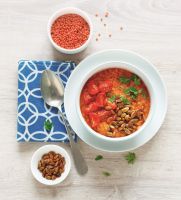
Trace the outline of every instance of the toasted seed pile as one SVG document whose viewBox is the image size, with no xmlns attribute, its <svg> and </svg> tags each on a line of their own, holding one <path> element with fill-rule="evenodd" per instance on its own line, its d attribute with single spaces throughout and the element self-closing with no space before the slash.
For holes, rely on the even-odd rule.
<svg viewBox="0 0 181 200">
<path fill-rule="evenodd" d="M 107 134 L 108 137 L 114 137 L 117 131 L 123 133 L 123 136 L 129 135 L 137 130 L 137 129 L 139 125 L 139 121 L 144 121 L 143 110 L 139 109 L 140 110 L 134 110 L 131 105 L 124 105 L 124 104 L 119 97 L 118 99 L 115 100 L 117 106 L 115 110 L 112 110 L 112 108 L 108 106 L 105 107 L 106 110 L 110 110 L 111 111 L 113 115 L 107 119 L 107 124 L 108 122 L 109 126 Z"/>
<path fill-rule="evenodd" d="M 43 177 L 49 180 L 54 180 L 59 177 L 60 177 L 63 172 L 64 172 L 65 162 L 65 158 L 60 154 L 56 153 L 52 151 L 50 151 L 50 152 L 43 155 L 41 159 L 38 163 L 38 168 L 42 174 Z"/>
</svg>

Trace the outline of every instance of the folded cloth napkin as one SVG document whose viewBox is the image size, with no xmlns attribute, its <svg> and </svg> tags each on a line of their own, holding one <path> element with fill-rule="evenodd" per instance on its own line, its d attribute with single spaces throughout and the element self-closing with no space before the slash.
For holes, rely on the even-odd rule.
<svg viewBox="0 0 181 200">
<path fill-rule="evenodd" d="M 65 86 L 68 79 L 72 71 L 75 67 L 75 62 L 50 61 L 41 61 L 25 60 L 21 60 L 18 64 L 18 106 L 17 129 L 17 141 L 22 142 L 26 141 L 27 142 L 37 142 L 35 141 L 44 142 L 56 142 L 54 141 L 68 142 L 68 137 L 65 128 L 58 112 L 58 109 L 50 107 L 46 105 L 42 97 L 40 89 L 41 73 L 46 69 L 52 70 L 60 77 L 63 82 L 64 86 Z M 45 127 L 45 121 L 49 120 L 53 125 L 50 131 L 47 131 Z M 75 133 L 73 136 L 76 141 Z M 63 105 L 62 108 L 64 110 Z"/>
</svg>

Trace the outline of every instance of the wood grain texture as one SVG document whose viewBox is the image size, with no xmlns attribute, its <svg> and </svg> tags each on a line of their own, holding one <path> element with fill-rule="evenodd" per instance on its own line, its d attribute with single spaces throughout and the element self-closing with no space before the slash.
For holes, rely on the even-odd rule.
<svg viewBox="0 0 181 200">
<path fill-rule="evenodd" d="M 0 125 L 1 129 L 0 152 L 0 199 L 3 200 L 30 200 L 34 199 L 41 200 L 55 199 L 70 200 L 74 199 L 87 200 L 158 200 L 181 200 L 181 121 L 181 109 L 180 105 L 181 91 L 181 0 L 103 0 L 99 1 L 95 0 L 44 0 L 40 1 L 30 0 L 25 1 L 19 0 L 0 0 L 0 63 L 1 67 L 0 76 Z M 36 182 L 32 177 L 30 170 L 30 159 L 33 153 L 36 149 L 44 144 L 40 143 L 26 144 L 18 144 L 15 139 L 16 131 L 17 78 L 17 63 L 19 59 L 58 60 L 74 60 L 78 62 L 92 53 L 109 48 L 121 48 L 136 51 L 149 59 L 156 66 L 167 83 L 169 103 L 167 116 L 162 127 L 156 136 L 148 143 L 135 151 L 137 155 L 137 162 L 133 165 L 128 165 L 124 159 L 124 154 L 118 153 L 109 153 L 101 152 L 90 147 L 84 143 L 80 141 L 80 147 L 89 165 L 89 173 L 84 177 L 79 177 L 73 166 L 70 176 L 62 185 L 55 187 L 46 187 Z M 46 29 L 47 20 L 54 11 L 65 6 L 76 6 L 86 11 L 92 19 L 94 24 L 94 36 L 91 44 L 85 52 L 75 56 L 68 56 L 62 55 L 52 48 L 47 38 Z M 110 16 L 105 21 L 106 27 L 100 22 L 100 18 L 95 17 L 96 12 L 103 17 L 105 11 L 110 11 Z M 106 158 L 98 162 L 94 161 L 96 154 L 101 154 Z M 111 172 L 111 177 L 104 177 L 101 172 L 105 170 Z M 97 33 L 102 33 L 98 42 L 95 41 Z M 120 26 L 124 27 L 122 31 L 119 30 Z M 113 34 L 110 39 L 107 34 Z M 69 150 L 67 146 L 63 145 Z"/>
</svg>

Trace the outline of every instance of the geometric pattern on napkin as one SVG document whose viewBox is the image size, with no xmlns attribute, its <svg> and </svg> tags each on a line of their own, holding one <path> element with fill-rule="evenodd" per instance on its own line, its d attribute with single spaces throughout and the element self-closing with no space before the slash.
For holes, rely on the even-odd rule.
<svg viewBox="0 0 181 200">
<path fill-rule="evenodd" d="M 40 87 L 41 75 L 44 70 L 47 69 L 54 71 L 61 79 L 65 87 L 69 77 L 71 73 L 75 67 L 75 62 L 50 61 L 41 61 L 25 60 L 21 60 L 18 64 L 18 103 L 17 116 L 18 114 L 17 121 L 17 141 L 22 142 L 38 142 L 36 141 L 43 142 L 68 142 L 68 137 L 66 131 L 59 113 L 58 109 L 50 107 L 46 105 L 43 99 L 41 94 Z M 44 127 L 44 121 L 49 120 L 54 124 L 50 132 L 47 132 Z M 76 136 L 73 132 L 73 136 L 76 141 Z M 62 104 L 62 109 L 64 112 L 64 108 Z"/>
</svg>

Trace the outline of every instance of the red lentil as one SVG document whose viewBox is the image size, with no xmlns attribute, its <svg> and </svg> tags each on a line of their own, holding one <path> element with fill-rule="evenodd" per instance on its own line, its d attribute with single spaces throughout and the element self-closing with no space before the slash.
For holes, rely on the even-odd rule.
<svg viewBox="0 0 181 200">
<path fill-rule="evenodd" d="M 105 17 L 108 17 L 109 15 L 109 13 L 107 11 L 105 14 Z"/>
<path fill-rule="evenodd" d="M 56 19 L 51 28 L 51 35 L 54 42 L 58 45 L 64 48 L 68 49 L 72 49 L 77 48 L 81 46 L 85 43 L 89 36 L 90 32 L 90 28 L 88 24 L 80 15 L 74 14 L 65 14 Z"/>
</svg>

